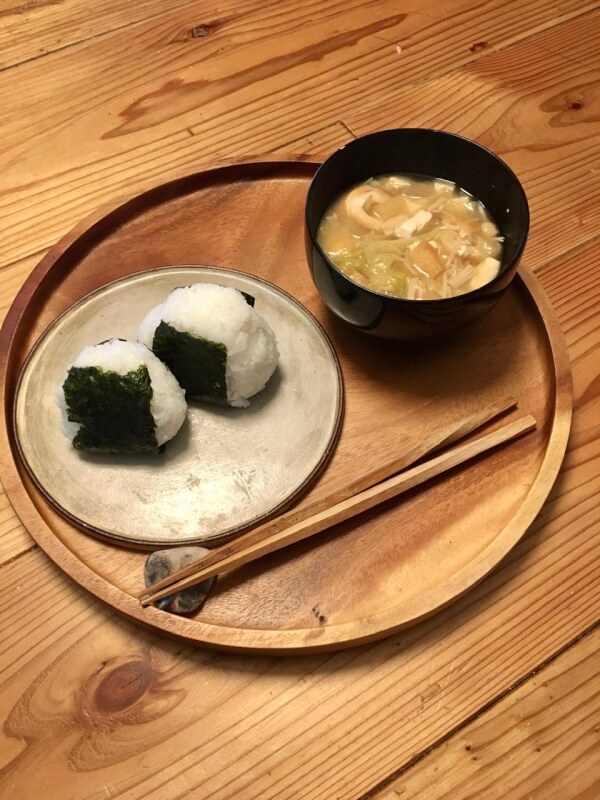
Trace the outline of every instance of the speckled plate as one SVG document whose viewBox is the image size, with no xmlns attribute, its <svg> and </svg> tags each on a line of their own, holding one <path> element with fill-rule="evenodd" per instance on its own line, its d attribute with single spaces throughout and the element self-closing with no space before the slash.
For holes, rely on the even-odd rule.
<svg viewBox="0 0 600 800">
<path fill-rule="evenodd" d="M 17 392 L 14 422 L 17 442 L 23 461 L 36 485 L 55 508 L 85 531 L 136 546 L 221 542 L 284 508 L 310 484 L 327 462 L 339 433 L 343 404 L 342 379 L 337 357 L 322 327 L 306 309 L 286 293 L 261 279 L 228 269 L 185 266 L 136 273 L 92 292 L 60 316 L 40 337 L 23 368 Z M 223 408 L 201 403 L 191 404 L 183 428 L 161 455 L 127 456 L 87 454 L 76 451 L 60 431 L 60 413 L 53 397 L 69 366 L 84 347 L 113 337 L 134 338 L 142 317 L 177 286 L 208 281 L 234 287 L 254 295 L 257 311 L 267 319 L 276 334 L 280 351 L 279 366 L 264 391 L 254 397 L 248 409 Z"/>
</svg>

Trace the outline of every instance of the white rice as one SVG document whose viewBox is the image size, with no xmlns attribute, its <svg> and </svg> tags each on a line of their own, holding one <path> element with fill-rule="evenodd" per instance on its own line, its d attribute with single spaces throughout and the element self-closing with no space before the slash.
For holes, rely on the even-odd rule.
<svg viewBox="0 0 600 800">
<path fill-rule="evenodd" d="M 148 349 L 152 350 L 154 335 L 156 329 L 161 322 L 164 303 L 155 306 L 145 317 L 140 325 L 138 333 L 138 338 Z"/>
<path fill-rule="evenodd" d="M 72 366 L 79 367 L 94 366 L 124 375 L 137 369 L 143 364 L 147 367 L 151 383 L 152 395 L 150 402 L 150 410 L 154 420 L 156 440 L 159 446 L 173 438 L 185 420 L 187 409 L 184 392 L 171 372 L 148 348 L 139 342 L 112 339 L 104 343 L 86 347 L 75 360 Z M 80 424 L 69 421 L 63 387 L 64 379 L 56 393 L 56 401 L 62 412 L 62 429 L 64 434 L 72 440 L 78 432 Z"/>
<path fill-rule="evenodd" d="M 268 323 L 245 299 L 241 293 L 235 289 L 212 284 L 200 284 L 175 289 L 161 306 L 157 306 L 148 313 L 139 328 L 139 338 L 148 347 L 152 346 L 155 331 L 161 319 L 180 332 L 186 332 L 223 345 L 227 348 L 226 375 L 227 401 L 230 406 L 247 407 L 248 399 L 263 389 L 276 368 L 279 356 L 275 335 Z"/>
</svg>

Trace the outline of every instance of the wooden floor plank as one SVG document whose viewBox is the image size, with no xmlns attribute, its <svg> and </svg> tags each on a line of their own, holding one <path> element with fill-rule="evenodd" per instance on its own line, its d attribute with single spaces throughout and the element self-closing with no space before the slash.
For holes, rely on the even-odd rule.
<svg viewBox="0 0 600 800">
<path fill-rule="evenodd" d="M 0 483 L 0 566 L 32 548 L 35 544 L 13 510 Z M 32 257 L 20 261 L 0 269 L 0 325 L 4 321 L 7 311 L 20 288 L 42 255 L 37 254 Z"/>
<path fill-rule="evenodd" d="M 9 308 L 22 285 L 42 256 L 44 252 L 41 252 L 1 268 L 0 269 L 0 324 L 4 321 Z"/>
<path fill-rule="evenodd" d="M 34 542 L 20 521 L 12 508 L 4 491 L 0 485 L 0 567 L 7 562 L 15 558 L 35 546 Z"/>
<path fill-rule="evenodd" d="M 565 60 L 600 71 L 600 50 L 598 46 L 597 25 L 593 16 L 591 19 L 586 16 L 568 25 L 561 25 L 559 29 L 553 29 L 536 36 L 535 41 L 538 47 L 560 54 Z M 573 47 L 574 41 L 578 42 L 576 48 Z M 599 6 L 596 2 L 596 15 Z M 586 26 L 585 21 L 593 23 Z"/>
<path fill-rule="evenodd" d="M 600 42 L 600 12 L 554 28 L 542 37 L 543 49 L 539 47 L 537 37 L 499 53 L 487 56 L 462 70 L 428 82 L 402 89 L 382 102 L 371 102 L 359 113 L 346 115 L 344 119 L 355 134 L 360 135 L 389 126 L 409 126 L 442 128 L 474 138 L 506 160 L 522 180 L 530 201 L 532 222 L 525 258 L 528 265 L 535 269 L 586 241 L 600 230 L 600 153 L 597 143 L 600 133 L 600 72 L 580 65 L 578 58 L 586 59 L 592 42 Z"/>
<path fill-rule="evenodd" d="M 208 37 L 192 40 L 179 37 L 197 21 L 197 10 L 185 5 L 168 14 L 16 67 L 0 89 L 0 105 L 4 110 L 1 210 L 5 224 L 0 234 L 0 266 L 51 245 L 73 224 L 99 205 L 191 171 L 211 159 L 273 150 L 310 132 L 343 120 L 356 109 L 357 99 L 383 105 L 403 87 L 453 69 L 482 55 L 470 49 L 480 40 L 482 26 L 494 40 L 494 47 L 528 36 L 528 30 L 583 13 L 590 3 L 535 0 L 516 3 L 512 14 L 506 3 L 490 2 L 482 8 L 470 0 L 457 3 L 454 13 L 435 17 L 361 0 L 300 4 L 285 0 L 246 15 L 242 22 L 234 17 Z M 394 41 L 403 41 L 407 50 L 399 56 Z M 386 126 L 396 124 L 397 111 L 386 120 Z"/>
<path fill-rule="evenodd" d="M 158 16 L 173 14 L 174 9 L 159 0 L 141 0 L 133 6 L 123 0 L 98 0 L 91 14 L 89 6 L 84 0 L 37 0 L 23 3 L 18 0 L 8 0 L 0 4 L 0 70 L 11 67 L 131 26 Z M 211 35 L 235 18 L 242 18 L 259 8 L 270 5 L 274 9 L 279 1 L 259 2 L 255 0 L 213 0 L 200 6 L 195 2 L 178 2 L 176 8 L 177 12 L 186 9 L 196 14 L 195 24 L 181 29 L 178 34 L 180 39 L 202 39 Z M 589 3 L 574 0 L 573 2 L 552 5 L 550 14 L 544 15 L 542 5 L 525 6 L 520 15 L 520 31 L 532 34 L 563 21 L 589 7 Z M 386 0 L 385 5 L 403 12 L 419 13 L 429 17 L 450 19 L 458 13 L 467 12 L 478 5 L 474 0 L 451 0 L 428 6 L 414 0 Z M 496 43 L 486 42 L 486 48 L 494 47 Z M 503 44 L 502 38 L 498 37 L 499 47 Z"/>
<path fill-rule="evenodd" d="M 175 32 L 192 24 L 195 17 L 188 8 L 134 27 L 136 31 L 119 33 L 16 68 L 18 75 L 0 89 L 0 103 L 7 119 L 3 139 L 1 208 L 8 217 L 0 237 L 1 263 L 22 257 L 32 248 L 48 247 L 76 220 L 106 201 L 194 170 L 210 159 L 254 151 L 265 152 L 338 121 L 339 116 L 315 115 L 314 125 L 296 105 L 290 91 L 285 126 L 274 113 L 269 123 L 248 127 L 248 105 L 266 81 L 271 88 L 287 86 L 287 72 L 299 62 L 306 62 L 305 73 L 315 72 L 320 60 L 335 61 L 358 47 L 363 54 L 388 47 L 371 34 L 402 19 L 403 15 L 372 2 L 363 8 L 359 0 L 302 6 L 290 1 L 266 7 L 239 26 L 234 19 L 206 39 L 178 42 Z M 231 108 L 245 125 L 237 129 L 237 143 L 230 147 L 191 132 L 190 125 L 202 121 L 210 107 L 211 117 Z M 231 127 L 225 122 L 218 127 L 221 137 Z M 25 101 L 20 85 L 32 87 Z"/>
<path fill-rule="evenodd" d="M 125 0 L 96 0 L 92 10 L 86 0 L 37 0 L 23 3 L 18 0 L 0 3 L 0 70 L 14 66 L 78 44 L 131 26 L 155 17 L 174 13 L 172 4 L 165 5 L 161 0 L 140 0 L 133 5 Z M 255 0 L 236 1 L 215 0 L 200 5 L 196 2 L 177 3 L 177 11 L 185 8 L 196 14 L 196 22 L 192 27 L 182 29 L 179 33 L 180 38 L 203 38 L 222 26 L 224 20 L 247 13 L 263 5 Z"/>
<path fill-rule="evenodd" d="M 215 800 L 257 796 L 267 800 L 322 800 L 358 798 L 441 739 L 577 637 L 600 618 L 600 583 L 597 500 L 600 489 L 600 448 L 597 438 L 600 398 L 597 385 L 597 361 L 600 350 L 600 287 L 592 269 L 597 253 L 593 245 L 540 274 L 547 292 L 557 306 L 573 361 L 576 410 L 569 452 L 558 480 L 542 512 L 523 541 L 481 585 L 434 618 L 380 643 L 336 654 L 284 659 L 218 654 L 158 638 L 116 618 L 68 580 L 38 551 L 27 553 L 4 567 L 0 590 L 0 715 L 6 720 L 0 738 L 0 795 L 8 789 L 19 798 L 63 799 L 62 786 L 67 784 L 72 795 L 89 800 L 108 796 L 130 800 L 173 800 L 187 796 Z M 19 615 L 14 614 L 14 597 L 19 596 Z"/>
<path fill-rule="evenodd" d="M 383 790 L 372 795 L 372 800 L 411 800 L 419 798 L 430 800 L 465 800 L 473 798 L 502 798 L 506 800 L 525 798 L 541 798 L 545 800 L 592 799 L 600 797 L 600 660 L 598 656 L 600 645 L 600 630 L 596 629 L 488 711 L 463 729 Z"/>
<path fill-rule="evenodd" d="M 280 154 L 283 158 L 298 157 L 313 158 L 318 161 L 354 138 L 352 132 L 341 122 L 336 122 L 322 128 L 286 142 L 273 148 L 270 152 Z"/>
</svg>

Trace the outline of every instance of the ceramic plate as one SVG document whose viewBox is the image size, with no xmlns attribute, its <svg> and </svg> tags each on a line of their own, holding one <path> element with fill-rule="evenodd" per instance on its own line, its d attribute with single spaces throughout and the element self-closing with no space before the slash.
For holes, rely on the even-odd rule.
<svg viewBox="0 0 600 800">
<path fill-rule="evenodd" d="M 134 274 L 98 289 L 70 308 L 47 329 L 31 352 L 21 374 L 15 409 L 15 433 L 23 461 L 39 489 L 62 514 L 89 532 L 139 546 L 224 541 L 285 507 L 308 486 L 327 462 L 339 433 L 343 404 L 341 372 L 335 352 L 320 325 L 303 306 L 275 286 L 247 274 L 210 267 L 175 267 Z M 83 453 L 75 450 L 61 431 L 60 412 L 53 398 L 69 366 L 84 347 L 113 337 L 135 338 L 140 320 L 175 287 L 204 281 L 232 286 L 255 296 L 256 310 L 268 320 L 277 337 L 281 362 L 267 386 L 246 409 L 224 408 L 204 403 L 190 404 L 186 423 L 162 454 L 139 457 Z"/>
</svg>

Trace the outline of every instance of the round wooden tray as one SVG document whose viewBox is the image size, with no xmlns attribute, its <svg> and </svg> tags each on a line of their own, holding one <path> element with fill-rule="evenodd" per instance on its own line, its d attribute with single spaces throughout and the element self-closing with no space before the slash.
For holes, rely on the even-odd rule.
<svg viewBox="0 0 600 800">
<path fill-rule="evenodd" d="M 221 166 L 163 185 L 82 223 L 47 254 L 20 291 L 7 317 L 0 340 L 3 415 L 0 430 L 3 484 L 12 504 L 34 539 L 72 579 L 125 615 L 154 628 L 194 641 L 224 648 L 286 653 L 339 648 L 381 637 L 435 612 L 469 589 L 493 569 L 522 536 L 539 511 L 558 473 L 568 439 L 572 399 L 569 361 L 556 319 L 536 279 L 524 270 L 489 316 L 453 337 L 423 345 L 399 345 L 358 334 L 328 313 L 311 282 L 304 255 L 303 216 L 305 194 L 317 163 L 258 160 Z M 34 487 L 18 459 L 11 423 L 16 381 L 25 358 L 42 331 L 71 304 L 103 284 L 129 274 L 175 263 L 208 263 L 252 273 L 286 290 L 311 310 L 330 335 L 344 372 L 346 414 L 337 448 L 325 471 L 298 505 L 314 501 L 361 472 L 411 448 L 425 433 L 463 417 L 491 400 L 512 394 L 538 421 L 537 431 L 399 499 L 323 534 L 220 577 L 203 608 L 189 619 L 141 606 L 134 595 L 141 590 L 144 554 L 86 535 L 53 511 Z"/>
</svg>

